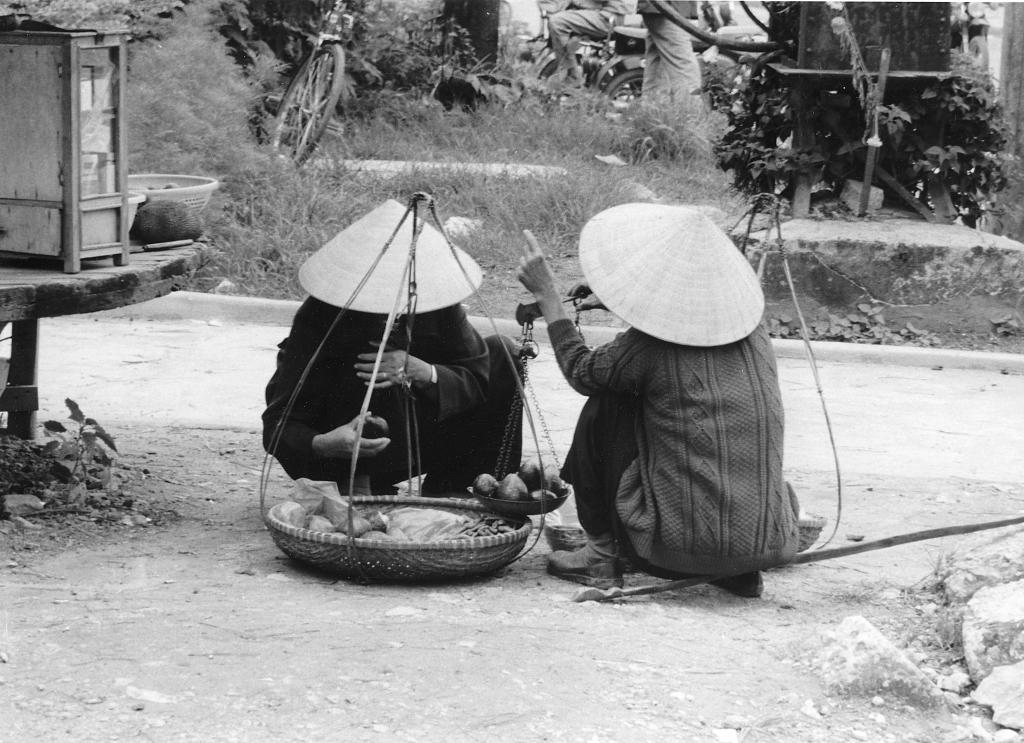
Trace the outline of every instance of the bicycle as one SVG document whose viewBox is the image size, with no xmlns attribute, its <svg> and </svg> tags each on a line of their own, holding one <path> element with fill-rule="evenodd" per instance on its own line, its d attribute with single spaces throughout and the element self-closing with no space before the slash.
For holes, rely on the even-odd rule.
<svg viewBox="0 0 1024 743">
<path fill-rule="evenodd" d="M 277 109 L 271 133 L 270 142 L 273 148 L 300 166 L 311 156 L 328 127 L 345 87 L 345 45 L 354 24 L 354 16 L 346 12 L 347 0 L 336 0 L 331 10 L 326 16 L 318 32 L 313 48 L 306 56 L 290 81 Z"/>
</svg>

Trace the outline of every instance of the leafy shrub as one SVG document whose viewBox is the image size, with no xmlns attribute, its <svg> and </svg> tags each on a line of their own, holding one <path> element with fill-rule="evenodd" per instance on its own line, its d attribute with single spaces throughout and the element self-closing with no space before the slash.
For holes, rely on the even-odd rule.
<svg viewBox="0 0 1024 743">
<path fill-rule="evenodd" d="M 392 0 L 371 3 L 366 0 L 351 0 L 348 9 L 354 20 L 350 38 L 346 45 L 346 75 L 349 80 L 349 97 L 357 98 L 381 89 L 427 93 L 431 89 L 435 73 L 444 61 L 466 64 L 469 46 L 464 32 L 458 29 L 445 29 L 439 22 L 435 2 L 410 3 Z M 312 0 L 227 0 L 221 3 L 222 22 L 220 30 L 228 38 L 238 60 L 247 65 L 259 56 L 272 57 L 286 69 L 293 70 L 312 47 L 322 20 L 331 3 Z"/>
<path fill-rule="evenodd" d="M 164 36 L 170 28 L 175 14 L 184 9 L 191 0 L 33 0 L 33 2 L 15 2 L 6 4 L 14 12 L 37 21 L 48 23 L 62 28 L 77 29 L 87 28 L 106 31 L 127 30 L 135 40 Z"/>
<path fill-rule="evenodd" d="M 974 226 L 989 207 L 991 199 L 1006 183 L 1007 158 L 1002 152 L 1006 142 L 1002 114 L 990 75 L 956 54 L 951 73 L 927 85 L 885 95 L 888 103 L 878 108 L 881 143 L 878 162 L 907 192 L 926 202 L 930 200 L 928 184 L 932 178 L 947 187 L 956 213 L 966 224 Z M 862 139 L 864 113 L 859 96 L 850 87 L 838 86 L 817 91 L 808 111 L 814 135 L 813 146 L 794 148 L 795 114 L 784 79 L 755 64 L 740 78 L 710 80 L 707 88 L 718 109 L 727 116 L 727 127 L 714 148 L 721 169 L 731 172 L 735 187 L 746 193 L 782 193 L 796 171 L 819 174 L 823 185 L 837 194 L 847 178 L 862 179 L 867 146 Z M 777 38 L 782 42 L 792 45 L 792 38 Z"/>
<path fill-rule="evenodd" d="M 167 38 L 131 45 L 129 58 L 128 101 L 129 162 L 131 172 L 175 172 L 211 175 L 225 180 L 229 188 L 232 175 L 260 166 L 270 156 L 257 146 L 252 131 L 252 117 L 257 116 L 261 85 L 233 62 L 223 40 L 214 30 L 209 16 L 196 8 L 185 14 Z"/>
<path fill-rule="evenodd" d="M 78 489 L 102 489 L 108 487 L 111 481 L 111 466 L 117 450 L 114 440 L 96 420 L 86 417 L 76 402 L 66 398 L 65 403 L 69 411 L 69 419 L 75 424 L 70 430 L 60 421 L 46 421 L 43 426 L 45 434 L 53 439 L 43 449 L 53 460 L 52 472 L 59 481 Z"/>
</svg>

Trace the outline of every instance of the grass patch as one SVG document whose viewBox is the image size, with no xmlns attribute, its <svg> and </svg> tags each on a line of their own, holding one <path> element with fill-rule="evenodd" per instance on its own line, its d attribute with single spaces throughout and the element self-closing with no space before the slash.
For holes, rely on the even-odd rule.
<svg viewBox="0 0 1024 743">
<path fill-rule="evenodd" d="M 579 279 L 575 244 L 583 224 L 596 213 L 617 204 L 661 198 L 668 201 L 714 205 L 730 213 L 738 203 L 724 177 L 706 157 L 649 159 L 636 165 L 612 166 L 595 159 L 597 155 L 618 154 L 628 156 L 628 141 L 636 125 L 626 117 L 610 119 L 606 101 L 593 97 L 568 107 L 532 101 L 508 108 L 488 107 L 476 112 L 445 112 L 433 102 L 395 97 L 371 114 L 351 116 L 342 121 L 342 133 L 327 135 L 317 164 L 297 170 L 286 163 L 272 161 L 239 175 L 227 188 L 227 197 L 208 225 L 208 236 L 218 252 L 196 288 L 206 290 L 226 279 L 243 295 L 298 299 L 304 295 L 295 278 L 300 264 L 312 253 L 344 227 L 390 197 L 405 203 L 415 192 L 426 192 L 435 197 L 440 219 L 456 216 L 476 220 L 480 227 L 455 240 L 481 264 L 486 276 L 482 294 L 491 311 L 509 316 L 518 286 L 514 276 L 523 229 L 531 229 L 549 250 L 558 273 L 569 283 Z M 521 163 L 562 168 L 565 175 L 514 178 L 457 167 L 461 163 Z M 439 162 L 456 166 L 446 171 L 413 167 L 392 176 L 359 171 L 347 161 L 363 159 Z"/>
<path fill-rule="evenodd" d="M 366 92 L 351 100 L 324 140 L 316 163 L 297 169 L 266 150 L 252 133 L 260 127 L 259 97 L 273 71 L 266 65 L 247 74 L 232 63 L 226 47 L 211 28 L 210 14 L 197 8 L 164 40 L 133 44 L 131 59 L 131 172 L 205 173 L 223 182 L 206 211 L 206 236 L 214 250 L 211 259 L 191 288 L 207 292 L 227 280 L 240 295 L 298 299 L 304 295 L 295 278 L 303 261 L 340 230 L 390 197 L 405 203 L 416 191 L 434 195 L 441 219 L 456 216 L 474 220 L 479 227 L 455 240 L 485 268 L 484 301 L 494 314 L 510 317 L 521 290 L 514 275 L 524 228 L 532 230 L 545 245 L 565 286 L 579 280 L 576 240 L 584 223 L 601 210 L 623 203 L 654 200 L 711 205 L 735 214 L 738 203 L 725 175 L 716 168 L 706 147 L 681 123 L 640 107 L 620 112 L 602 95 L 584 93 L 559 102 L 535 86 L 523 86 L 520 96 L 507 105 L 485 104 L 475 111 L 447 110 L 427 95 L 385 89 Z M 366 159 L 464 163 L 516 163 L 556 167 L 565 174 L 517 178 L 453 168 L 449 172 L 416 168 L 392 177 L 360 171 L 346 161 Z M 609 165 L 596 157 L 615 154 L 627 163 L 623 166 Z"/>
</svg>

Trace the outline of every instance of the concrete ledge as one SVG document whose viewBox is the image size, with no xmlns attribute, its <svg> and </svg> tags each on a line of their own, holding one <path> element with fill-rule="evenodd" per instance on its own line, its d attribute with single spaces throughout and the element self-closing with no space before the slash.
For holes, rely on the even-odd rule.
<svg viewBox="0 0 1024 743">
<path fill-rule="evenodd" d="M 180 291 L 136 305 L 95 313 L 97 317 L 130 318 L 144 320 L 198 320 L 289 327 L 299 305 L 298 301 L 269 299 Z M 879 364 L 985 370 L 1024 375 L 1024 355 L 903 346 L 891 346 L 815 341 L 811 345 L 816 359 L 820 361 Z M 485 335 L 496 331 L 516 337 L 521 329 L 512 319 L 496 318 L 493 325 L 487 318 L 474 316 L 469 319 L 478 332 Z M 806 358 L 806 346 L 801 340 L 775 339 L 772 344 L 778 358 Z M 613 339 L 621 330 L 615 327 L 586 326 L 583 331 L 588 344 L 601 344 Z M 547 343 L 546 323 L 539 321 L 534 330 L 537 341 Z"/>
<path fill-rule="evenodd" d="M 493 177 L 520 178 L 529 177 L 533 178 L 564 177 L 569 173 L 562 167 L 508 163 L 452 163 L 425 161 L 359 160 L 338 160 L 337 164 L 349 170 L 359 172 L 367 172 L 382 176 L 389 177 L 416 172 L 461 172 L 478 174 Z M 314 167 L 325 167 L 333 161 L 326 159 L 315 159 L 309 164 Z"/>
<path fill-rule="evenodd" d="M 936 224 L 897 218 L 849 221 L 800 219 L 783 223 L 782 232 L 794 283 L 799 293 L 831 307 L 851 307 L 862 301 L 881 301 L 896 305 L 934 305 L 955 297 L 978 295 L 1009 298 L 1012 307 L 1024 278 L 1024 245 L 1016 241 L 960 225 Z M 781 261 L 773 257 L 765 262 L 762 283 L 768 301 L 789 300 L 788 282 Z M 758 268 L 764 250 L 775 251 L 776 245 L 764 231 L 750 235 L 748 258 Z"/>
</svg>

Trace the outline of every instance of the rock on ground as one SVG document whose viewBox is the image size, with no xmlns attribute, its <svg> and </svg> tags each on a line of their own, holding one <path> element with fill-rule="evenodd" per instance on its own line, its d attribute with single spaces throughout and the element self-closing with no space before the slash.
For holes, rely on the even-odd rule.
<svg viewBox="0 0 1024 743">
<path fill-rule="evenodd" d="M 968 603 L 963 618 L 962 638 L 964 655 L 972 679 L 978 683 L 988 676 L 995 667 L 1024 661 L 1024 579 L 1000 585 L 981 588 Z"/>
<path fill-rule="evenodd" d="M 1024 731 L 1024 661 L 1015 664 L 996 667 L 979 685 L 972 696 L 976 703 L 990 707 L 993 711 L 993 721 L 1002 726 Z"/>
<path fill-rule="evenodd" d="M 904 653 L 885 638 L 878 629 L 861 616 L 851 616 L 843 620 L 836 629 L 825 633 L 823 646 L 817 661 L 824 683 L 831 693 L 848 693 L 869 696 L 892 696 L 917 707 L 937 707 L 945 704 L 945 695 Z"/>
<path fill-rule="evenodd" d="M 940 637 L 945 642 L 956 645 L 961 641 L 963 615 L 967 604 L 979 589 L 986 587 L 998 585 L 1024 579 L 1024 529 L 1002 532 L 994 537 L 989 534 L 983 534 L 967 540 L 957 549 L 942 557 L 936 568 L 935 575 L 945 599 L 938 626 Z"/>
</svg>

